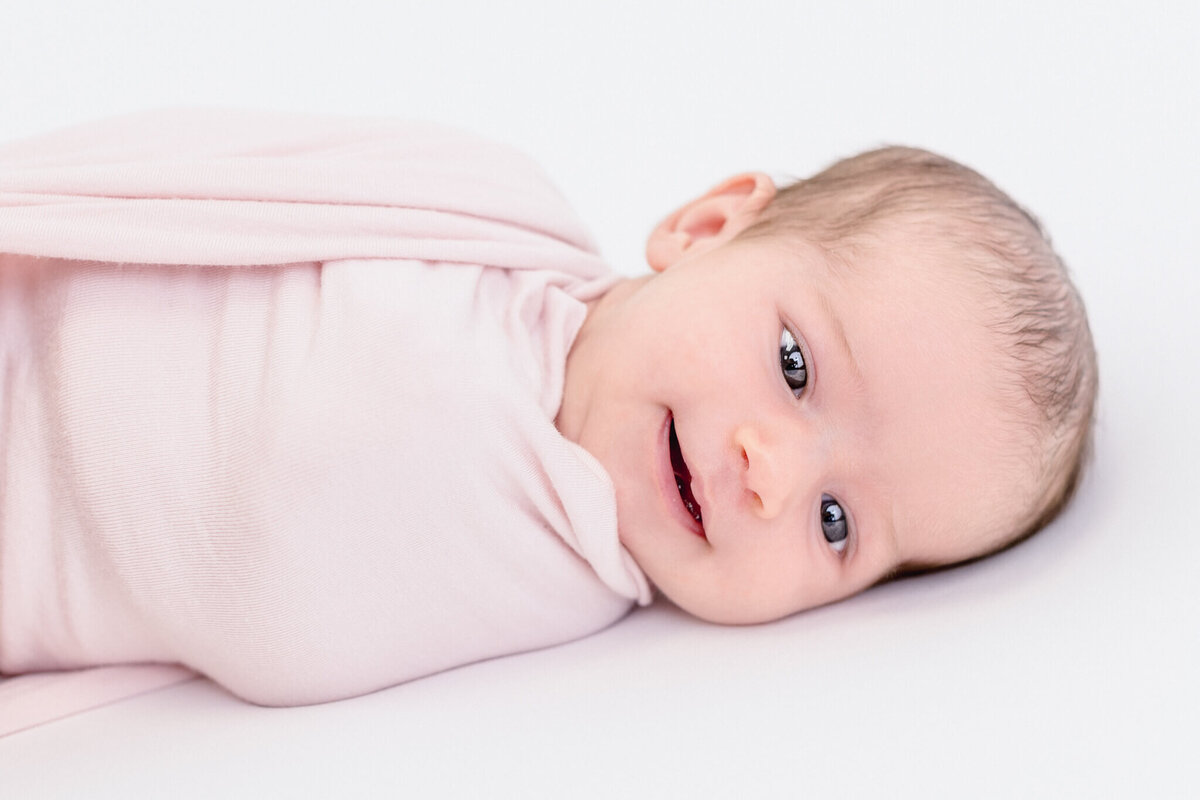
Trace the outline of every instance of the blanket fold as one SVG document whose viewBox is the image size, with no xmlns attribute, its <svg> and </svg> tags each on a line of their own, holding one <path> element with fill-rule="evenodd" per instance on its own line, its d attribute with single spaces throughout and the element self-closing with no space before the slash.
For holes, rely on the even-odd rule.
<svg viewBox="0 0 1200 800">
<path fill-rule="evenodd" d="M 228 110 L 179 110 L 136 114 L 0 146 L 0 240 L 5 252 L 117 262 L 180 264 L 276 264 L 340 258 L 431 258 L 525 269 L 564 268 L 581 277 L 600 278 L 610 274 L 581 224 L 534 163 L 511 149 L 435 125 L 391 121 Z"/>
</svg>

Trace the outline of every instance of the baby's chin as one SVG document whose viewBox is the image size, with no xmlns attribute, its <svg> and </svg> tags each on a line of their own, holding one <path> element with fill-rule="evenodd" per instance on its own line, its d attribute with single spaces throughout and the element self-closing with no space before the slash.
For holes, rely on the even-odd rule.
<svg viewBox="0 0 1200 800">
<path fill-rule="evenodd" d="M 673 591 L 655 582 L 657 591 L 675 606 L 689 615 L 710 623 L 724 625 L 754 625 L 773 622 L 824 603 L 801 604 L 747 597 L 714 592 L 710 595 L 694 591 L 694 586 L 684 591 Z"/>
</svg>

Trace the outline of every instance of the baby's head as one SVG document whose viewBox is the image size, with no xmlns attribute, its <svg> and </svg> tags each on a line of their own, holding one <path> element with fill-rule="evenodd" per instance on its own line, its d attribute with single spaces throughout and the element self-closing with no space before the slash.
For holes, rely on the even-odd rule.
<svg viewBox="0 0 1200 800">
<path fill-rule="evenodd" d="M 1096 388 L 1096 361 L 1082 302 L 1037 222 L 985 179 L 961 165 L 924 151 L 890 147 L 846 160 L 779 192 L 764 174 L 739 175 L 673 213 L 652 233 L 646 255 L 657 274 L 621 284 L 595 306 L 571 353 L 559 428 L 599 458 L 615 483 L 621 540 L 654 584 L 683 609 L 720 623 L 763 621 L 849 596 L 891 575 L 972 560 L 1001 550 L 1042 528 L 1065 506 L 1077 484 L 1088 447 Z"/>
</svg>

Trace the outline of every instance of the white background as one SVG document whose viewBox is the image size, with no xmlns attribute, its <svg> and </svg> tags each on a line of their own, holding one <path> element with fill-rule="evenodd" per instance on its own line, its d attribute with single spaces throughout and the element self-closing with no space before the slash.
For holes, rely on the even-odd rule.
<svg viewBox="0 0 1200 800">
<path fill-rule="evenodd" d="M 839 157 L 882 143 L 915 144 L 943 152 L 981 170 L 1043 218 L 1083 290 L 1100 351 L 1103 387 L 1096 462 L 1076 506 L 1052 528 L 1010 553 L 971 567 L 879 588 L 847 603 L 756 628 L 718 629 L 658 605 L 591 639 L 547 651 L 475 665 L 354 701 L 276 712 L 243 705 L 205 682 L 193 682 L 0 740 L 0 794 L 7 796 L 809 796 L 1200 797 L 1196 744 L 1200 737 L 1200 568 L 1198 370 L 1200 131 L 1200 11 L 1190 2 L 775 2 L 707 3 L 301 2 L 0 2 L 0 140 L 116 113 L 172 105 L 219 105 L 416 117 L 454 124 L 516 145 L 539 159 L 580 212 L 615 267 L 638 274 L 645 233 L 672 207 L 734 171 L 755 167 L 782 176 L 807 174 Z"/>
</svg>

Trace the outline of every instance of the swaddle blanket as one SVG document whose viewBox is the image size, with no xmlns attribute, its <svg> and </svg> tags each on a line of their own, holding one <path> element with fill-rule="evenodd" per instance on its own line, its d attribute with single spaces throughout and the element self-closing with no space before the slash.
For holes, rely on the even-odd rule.
<svg viewBox="0 0 1200 800">
<path fill-rule="evenodd" d="M 0 672 L 8 674 L 138 662 L 185 665 L 257 704 L 304 704 L 357 695 L 472 661 L 567 641 L 603 628 L 649 597 L 647 581 L 618 542 L 612 485 L 597 461 L 554 429 L 567 352 L 591 301 L 615 281 L 564 202 L 533 164 L 509 149 L 435 126 L 277 113 L 181 111 L 132 115 L 0 147 Z"/>
</svg>

